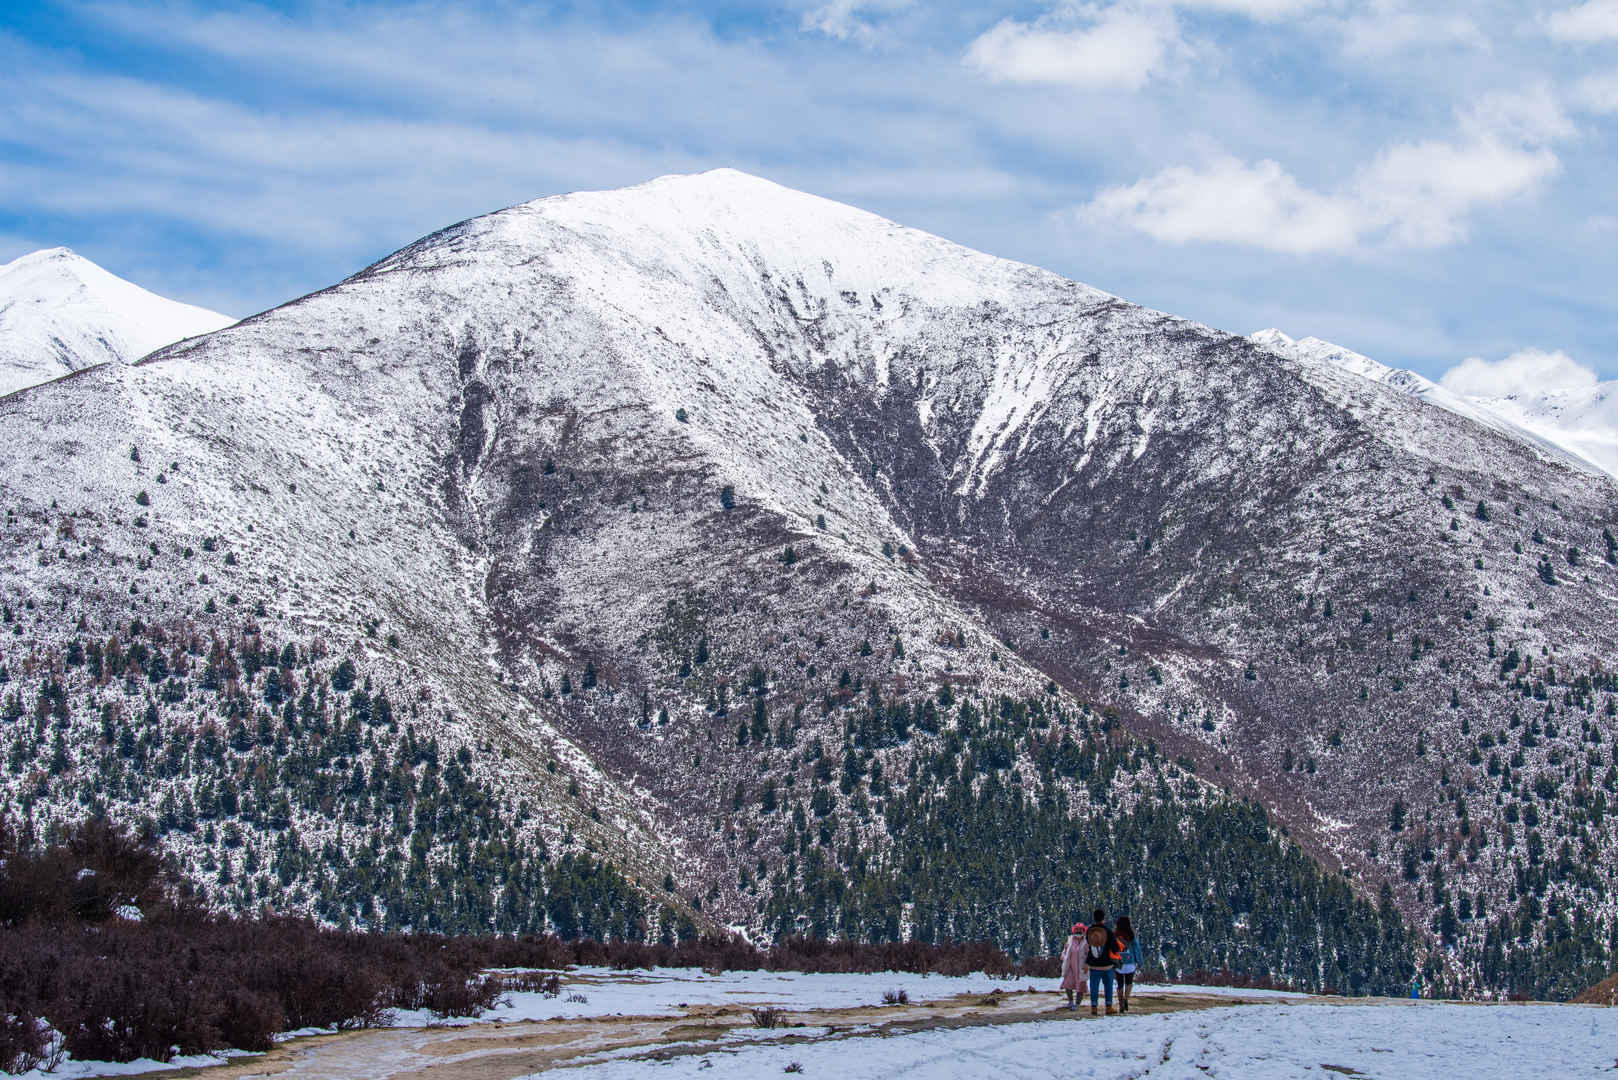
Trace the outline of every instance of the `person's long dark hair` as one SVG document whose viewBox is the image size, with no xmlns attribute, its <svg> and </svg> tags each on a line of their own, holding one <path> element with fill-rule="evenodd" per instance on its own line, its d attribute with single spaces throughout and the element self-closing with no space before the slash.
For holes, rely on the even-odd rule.
<svg viewBox="0 0 1618 1080">
<path fill-rule="evenodd" d="M 1116 921 L 1115 936 L 1120 942 L 1127 944 L 1135 938 L 1131 922 L 1128 916 L 1120 916 Z"/>
</svg>

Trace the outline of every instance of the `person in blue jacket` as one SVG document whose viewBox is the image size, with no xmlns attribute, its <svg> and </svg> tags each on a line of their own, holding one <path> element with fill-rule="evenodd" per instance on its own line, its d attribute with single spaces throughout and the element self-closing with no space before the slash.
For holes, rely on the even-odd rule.
<svg viewBox="0 0 1618 1080">
<path fill-rule="evenodd" d="M 1115 933 L 1120 949 L 1117 974 L 1120 1013 L 1128 1013 L 1135 974 L 1143 964 L 1142 953 L 1129 916 L 1120 916 L 1116 922 Z"/>
</svg>

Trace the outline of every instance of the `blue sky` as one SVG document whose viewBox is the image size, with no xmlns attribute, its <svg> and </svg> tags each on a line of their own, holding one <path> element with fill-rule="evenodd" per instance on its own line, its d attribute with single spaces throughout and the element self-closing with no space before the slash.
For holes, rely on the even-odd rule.
<svg viewBox="0 0 1618 1080">
<path fill-rule="evenodd" d="M 1499 367 L 1502 390 L 1576 370 L 1618 377 L 1618 0 L 1452 4 L 1411 0 L 1108 0 L 960 5 L 911 0 L 561 4 L 57 4 L 16 1 L 0 10 L 0 260 L 60 243 L 153 290 L 240 316 L 325 285 L 428 232 L 468 216 L 554 192 L 625 185 L 659 175 L 728 165 L 857 205 L 998 255 L 1029 261 L 1152 306 L 1243 333 L 1273 324 L 1295 336 L 1317 335 L 1436 378 L 1469 356 Z"/>
</svg>

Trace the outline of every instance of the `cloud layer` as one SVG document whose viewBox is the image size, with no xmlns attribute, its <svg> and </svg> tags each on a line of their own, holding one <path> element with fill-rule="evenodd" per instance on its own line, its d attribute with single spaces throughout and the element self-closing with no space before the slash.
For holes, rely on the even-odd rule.
<svg viewBox="0 0 1618 1080">
<path fill-rule="evenodd" d="M 1185 62 L 1190 57 L 1172 13 L 1163 10 L 1116 5 L 1104 7 L 1088 6 L 1062 16 L 1049 16 L 1031 24 L 1005 19 L 973 41 L 965 53 L 965 65 L 993 81 L 1019 84 L 1108 89 L 1137 90 L 1153 79 L 1163 77 L 1171 65 Z"/>
<path fill-rule="evenodd" d="M 1618 0 L 1589 0 L 1574 7 L 1554 12 L 1545 19 L 1545 26 L 1551 36 L 1564 41 L 1578 43 L 1592 43 L 1618 39 Z"/>
<path fill-rule="evenodd" d="M 1224 155 L 1200 167 L 1175 166 L 1136 183 L 1106 188 L 1077 212 L 1087 223 L 1123 225 L 1171 244 L 1206 242 L 1252 246 L 1289 254 L 1348 254 L 1369 246 L 1416 248 L 1443 246 L 1466 238 L 1468 218 L 1475 212 L 1533 192 L 1560 170 L 1561 164 L 1550 144 L 1573 133 L 1560 108 L 1543 91 L 1524 95 L 1497 95 L 1486 99 L 1458 121 L 1452 137 L 1388 146 L 1337 186 L 1324 190 L 1303 185 L 1274 159 L 1248 164 Z"/>
<path fill-rule="evenodd" d="M 1463 396 L 1482 398 L 1535 395 L 1558 390 L 1589 389 L 1598 383 L 1597 372 L 1575 361 L 1564 352 L 1529 348 L 1511 354 L 1500 360 L 1491 362 L 1477 357 L 1468 358 L 1445 373 L 1440 383 L 1443 387 Z"/>
</svg>

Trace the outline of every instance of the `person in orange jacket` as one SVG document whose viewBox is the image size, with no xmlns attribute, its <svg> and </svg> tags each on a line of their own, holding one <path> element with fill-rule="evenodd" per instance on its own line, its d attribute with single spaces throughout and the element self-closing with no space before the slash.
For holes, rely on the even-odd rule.
<svg viewBox="0 0 1618 1080">
<path fill-rule="evenodd" d="M 1144 962 L 1141 948 L 1129 916 L 1119 916 L 1115 922 L 1114 934 L 1119 946 L 1119 961 L 1116 968 L 1116 976 L 1120 1013 L 1129 1013 L 1135 977 Z"/>
</svg>

